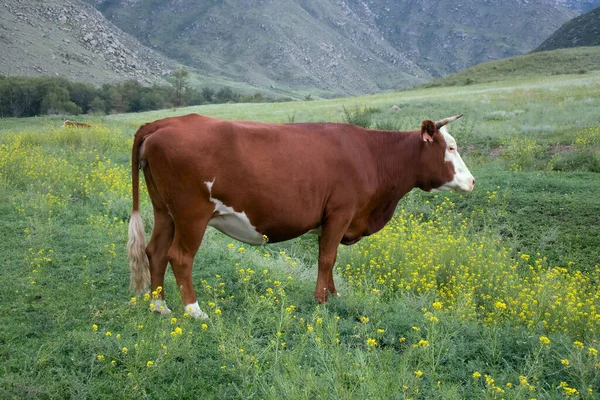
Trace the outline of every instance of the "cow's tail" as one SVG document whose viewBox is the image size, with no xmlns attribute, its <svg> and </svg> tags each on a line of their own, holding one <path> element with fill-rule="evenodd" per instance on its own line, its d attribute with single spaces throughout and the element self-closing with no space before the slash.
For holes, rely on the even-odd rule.
<svg viewBox="0 0 600 400">
<path fill-rule="evenodd" d="M 132 152 L 132 195 L 133 203 L 128 236 L 127 249 L 130 266 L 130 289 L 138 293 L 146 291 L 150 282 L 150 278 L 149 261 L 146 252 L 146 244 L 144 227 L 139 208 L 139 185 L 141 146 L 145 138 L 156 129 L 152 129 L 153 124 L 146 124 L 139 129 L 135 134 Z"/>
</svg>

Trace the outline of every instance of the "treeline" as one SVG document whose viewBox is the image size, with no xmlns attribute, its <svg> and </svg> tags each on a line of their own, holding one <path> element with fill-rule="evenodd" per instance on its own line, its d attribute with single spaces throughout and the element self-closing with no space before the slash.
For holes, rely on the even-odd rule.
<svg viewBox="0 0 600 400">
<path fill-rule="evenodd" d="M 96 87 L 89 83 L 73 82 L 63 77 L 31 77 L 15 76 L 7 77 L 0 75 L 0 117 L 25 117 L 49 114 L 65 114 L 74 115 L 91 113 L 100 114 L 135 112 L 193 105 L 234 102 L 265 102 L 290 100 L 268 98 L 258 92 L 251 95 L 243 95 L 226 86 L 218 90 L 207 87 L 198 90 L 187 85 L 187 74 L 173 74 L 173 84 L 145 86 L 134 80 L 130 80 L 113 84 L 106 84 L 101 87 Z"/>
</svg>

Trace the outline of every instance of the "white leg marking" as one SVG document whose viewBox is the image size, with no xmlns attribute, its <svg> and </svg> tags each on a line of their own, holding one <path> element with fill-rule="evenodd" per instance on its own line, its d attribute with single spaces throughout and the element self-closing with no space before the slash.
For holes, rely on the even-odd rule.
<svg viewBox="0 0 600 400">
<path fill-rule="evenodd" d="M 153 311 L 165 316 L 171 314 L 171 310 L 168 308 L 165 300 L 155 299 L 151 301 L 150 309 Z"/>
<path fill-rule="evenodd" d="M 198 304 L 198 302 L 194 302 L 196 303 L 186 305 L 184 308 L 185 312 L 191 317 L 195 319 L 207 319 L 208 315 L 201 310 Z"/>
</svg>

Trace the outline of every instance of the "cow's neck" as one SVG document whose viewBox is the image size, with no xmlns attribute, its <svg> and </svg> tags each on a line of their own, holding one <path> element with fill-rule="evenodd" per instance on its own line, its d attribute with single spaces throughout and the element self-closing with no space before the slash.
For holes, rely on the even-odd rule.
<svg viewBox="0 0 600 400">
<path fill-rule="evenodd" d="M 377 232 L 392 218 L 399 200 L 407 193 L 418 185 L 417 181 L 419 157 L 422 146 L 420 132 L 416 131 L 407 132 L 387 131 L 368 131 L 368 146 L 376 166 L 375 179 L 377 183 L 377 189 L 373 200 L 372 209 L 368 219 L 367 235 Z"/>
<path fill-rule="evenodd" d="M 416 131 L 399 132 L 397 131 L 369 131 L 368 139 L 369 147 L 376 165 L 379 196 L 386 198 L 397 203 L 401 197 L 418 185 L 418 169 L 420 154 L 423 147 L 420 132 Z"/>
</svg>

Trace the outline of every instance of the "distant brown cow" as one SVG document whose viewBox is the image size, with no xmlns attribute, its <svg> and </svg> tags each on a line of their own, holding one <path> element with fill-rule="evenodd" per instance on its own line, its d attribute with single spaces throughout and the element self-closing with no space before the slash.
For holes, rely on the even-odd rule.
<svg viewBox="0 0 600 400">
<path fill-rule="evenodd" d="M 135 135 L 132 153 L 133 207 L 129 230 L 128 252 L 130 259 L 132 288 L 139 292 L 164 286 L 165 267 L 170 262 L 188 314 L 196 319 L 206 317 L 198 305 L 192 281 L 192 264 L 208 225 L 236 239 L 252 245 L 285 241 L 307 233 L 319 234 L 318 276 L 314 297 L 321 302 L 327 301 L 328 293 L 337 294 L 332 273 L 339 243 L 349 245 L 380 230 L 392 217 L 399 200 L 415 186 L 426 191 L 451 189 L 469 192 L 476 182 L 458 153 L 455 141 L 444 126 L 462 115 L 437 121 L 423 120 L 420 130 L 407 132 L 368 130 L 352 125 L 336 123 L 297 123 L 281 125 L 242 121 L 224 121 L 194 114 L 159 120 L 142 126 Z M 154 210 L 155 226 L 147 248 L 139 208 L 139 167 L 143 170 Z M 162 313 L 170 313 L 161 291 L 159 299 L 153 301 L 153 308 Z"/>
<path fill-rule="evenodd" d="M 77 122 L 68 120 L 65 120 L 63 124 L 63 127 L 74 128 L 90 128 L 93 126 L 92 125 L 84 123 Z"/>
</svg>

